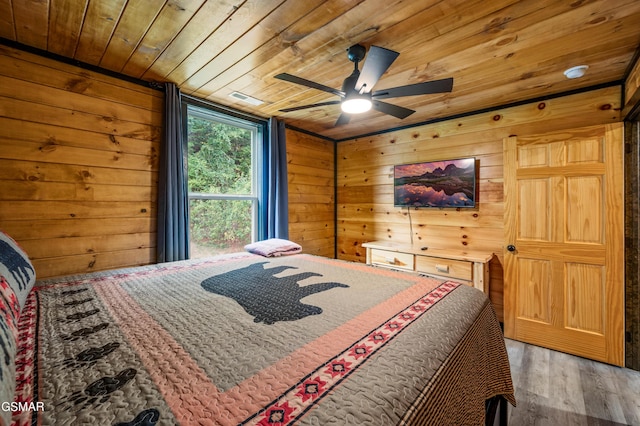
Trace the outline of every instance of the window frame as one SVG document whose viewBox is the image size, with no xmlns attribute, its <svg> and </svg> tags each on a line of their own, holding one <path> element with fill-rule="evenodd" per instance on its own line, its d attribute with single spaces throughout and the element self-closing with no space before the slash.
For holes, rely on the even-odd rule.
<svg viewBox="0 0 640 426">
<path fill-rule="evenodd" d="M 252 194 L 216 194 L 187 191 L 188 203 L 192 200 L 225 200 L 238 201 L 245 200 L 252 201 L 252 225 L 251 242 L 262 240 L 266 235 L 266 199 L 267 191 L 265 177 L 267 172 L 266 159 L 266 150 L 268 142 L 268 123 L 266 119 L 250 115 L 182 94 L 182 114 L 183 152 L 185 168 L 185 179 L 188 179 L 188 117 L 193 109 L 202 114 L 201 118 L 216 121 L 224 124 L 242 128 L 252 132 Z"/>
</svg>

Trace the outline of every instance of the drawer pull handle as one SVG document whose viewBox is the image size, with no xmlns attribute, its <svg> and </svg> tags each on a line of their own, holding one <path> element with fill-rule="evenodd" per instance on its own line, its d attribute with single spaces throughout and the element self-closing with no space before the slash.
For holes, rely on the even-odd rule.
<svg viewBox="0 0 640 426">
<path fill-rule="evenodd" d="M 448 265 L 436 264 L 435 267 L 436 271 L 444 273 L 449 273 L 449 267 Z"/>
<path fill-rule="evenodd" d="M 396 258 L 392 257 L 385 257 L 386 262 L 390 264 L 396 264 L 397 261 Z"/>
</svg>

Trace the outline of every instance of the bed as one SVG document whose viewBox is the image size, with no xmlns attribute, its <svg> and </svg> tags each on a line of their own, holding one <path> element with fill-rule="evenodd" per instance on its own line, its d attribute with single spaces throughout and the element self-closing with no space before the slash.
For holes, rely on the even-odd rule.
<svg viewBox="0 0 640 426">
<path fill-rule="evenodd" d="M 481 291 L 460 284 L 348 262 L 302 254 L 274 257 L 243 253 L 38 281 L 31 290 L 32 266 L 14 242 L 12 248 L 23 260 L 0 267 L 2 298 L 4 355 L 1 397 L 3 404 L 2 417 L 4 424 L 109 425 L 328 425 L 332 424 L 473 425 L 485 423 L 486 400 L 499 396 L 515 405 L 508 359 L 500 327 L 489 301 Z"/>
</svg>

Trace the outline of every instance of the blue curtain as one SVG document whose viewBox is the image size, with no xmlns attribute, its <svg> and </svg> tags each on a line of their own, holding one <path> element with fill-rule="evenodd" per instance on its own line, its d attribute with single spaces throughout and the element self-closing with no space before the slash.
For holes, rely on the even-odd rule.
<svg viewBox="0 0 640 426">
<path fill-rule="evenodd" d="M 266 164 L 268 180 L 267 190 L 266 205 L 267 210 L 266 215 L 267 219 L 266 230 L 267 238 L 275 238 L 288 239 L 288 189 L 287 166 L 285 127 L 283 121 L 280 121 L 275 118 L 270 118 L 268 125 L 268 140 L 266 156 Z"/>
<path fill-rule="evenodd" d="M 157 248 L 157 262 L 170 262 L 189 258 L 189 224 L 186 161 L 183 150 L 182 109 L 180 91 L 173 83 L 165 83 L 165 104 L 164 137 L 160 155 L 159 176 Z"/>
</svg>

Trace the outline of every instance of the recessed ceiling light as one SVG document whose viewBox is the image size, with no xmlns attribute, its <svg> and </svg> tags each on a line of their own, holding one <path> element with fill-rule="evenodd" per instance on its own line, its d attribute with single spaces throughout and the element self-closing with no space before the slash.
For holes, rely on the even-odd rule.
<svg viewBox="0 0 640 426">
<path fill-rule="evenodd" d="M 581 66 L 576 66 L 568 69 L 564 71 L 564 74 L 567 78 L 572 79 L 583 77 L 586 72 L 586 71 L 589 67 L 586 65 L 579 65 Z"/>
</svg>

